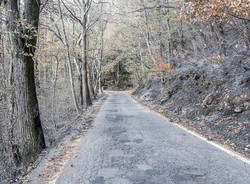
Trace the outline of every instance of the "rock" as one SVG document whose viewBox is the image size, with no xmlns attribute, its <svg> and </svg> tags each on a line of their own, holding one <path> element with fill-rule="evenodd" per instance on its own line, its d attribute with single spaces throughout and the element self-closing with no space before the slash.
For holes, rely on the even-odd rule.
<svg viewBox="0 0 250 184">
<path fill-rule="evenodd" d="M 236 107 L 234 110 L 235 113 L 239 113 L 243 112 L 243 109 L 240 107 Z"/>
<path fill-rule="evenodd" d="M 212 93 L 208 95 L 207 95 L 203 101 L 202 105 L 203 107 L 207 105 L 211 105 L 213 101 L 214 98 Z"/>
<path fill-rule="evenodd" d="M 231 108 L 230 104 L 228 102 L 224 102 L 224 108 L 222 109 L 226 110 L 230 110 Z"/>
<path fill-rule="evenodd" d="M 151 94 L 149 93 L 144 94 L 141 98 L 142 100 L 149 101 L 152 99 L 151 96 Z"/>
<path fill-rule="evenodd" d="M 250 102 L 245 102 L 244 105 L 246 107 L 250 107 Z"/>
</svg>

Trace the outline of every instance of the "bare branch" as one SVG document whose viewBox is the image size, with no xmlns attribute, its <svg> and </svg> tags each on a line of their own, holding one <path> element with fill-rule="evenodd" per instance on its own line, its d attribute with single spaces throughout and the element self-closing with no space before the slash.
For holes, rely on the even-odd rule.
<svg viewBox="0 0 250 184">
<path fill-rule="evenodd" d="M 142 8 L 129 12 L 128 13 L 143 12 L 144 10 L 151 9 L 180 9 L 180 7 L 175 6 L 171 6 L 167 5 L 169 6 L 164 5 L 160 5 L 160 6 L 147 7 L 145 6 Z"/>
<path fill-rule="evenodd" d="M 66 9 L 71 15 L 71 16 L 76 20 L 82 25 L 82 21 L 69 9 L 66 5 L 63 0 L 61 0 L 62 3 Z"/>
</svg>

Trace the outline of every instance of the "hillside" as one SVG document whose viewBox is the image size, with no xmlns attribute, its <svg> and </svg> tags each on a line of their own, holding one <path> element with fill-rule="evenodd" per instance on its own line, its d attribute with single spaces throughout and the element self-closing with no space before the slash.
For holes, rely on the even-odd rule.
<svg viewBox="0 0 250 184">
<path fill-rule="evenodd" d="M 232 149 L 249 157 L 250 155 L 250 132 L 249 134 L 250 126 L 250 62 L 248 56 L 236 56 L 238 57 L 226 58 L 223 62 L 204 63 L 196 61 L 191 62 L 190 59 L 179 61 L 174 72 L 168 75 L 155 74 L 155 76 L 144 84 L 138 87 L 133 94 L 143 103 L 151 106 L 154 110 L 158 111 L 176 123 L 181 124 L 203 135 L 211 140 L 217 141 L 228 146 Z"/>
</svg>

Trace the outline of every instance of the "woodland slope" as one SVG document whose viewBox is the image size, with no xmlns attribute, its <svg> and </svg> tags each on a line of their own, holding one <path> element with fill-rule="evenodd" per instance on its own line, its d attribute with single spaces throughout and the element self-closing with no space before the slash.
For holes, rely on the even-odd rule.
<svg viewBox="0 0 250 184">
<path fill-rule="evenodd" d="M 250 156 L 250 123 L 250 67 L 249 56 L 241 56 L 229 57 L 219 63 L 204 63 L 195 61 L 191 62 L 190 59 L 175 61 L 178 63 L 175 72 L 165 77 L 160 77 L 159 73 L 135 90 L 134 95 L 138 97 L 141 102 L 149 105 L 156 110 L 162 113 L 173 121 L 183 125 L 200 133 L 209 139 L 217 141 L 228 146 L 232 149 L 243 154 L 248 157 Z"/>
</svg>

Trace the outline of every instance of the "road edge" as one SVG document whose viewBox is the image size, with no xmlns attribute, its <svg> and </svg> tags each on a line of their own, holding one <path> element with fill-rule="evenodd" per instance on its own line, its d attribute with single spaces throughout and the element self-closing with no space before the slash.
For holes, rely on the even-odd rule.
<svg viewBox="0 0 250 184">
<path fill-rule="evenodd" d="M 160 112 L 157 111 L 146 104 L 144 104 L 141 102 L 139 100 L 136 96 L 132 95 L 132 90 L 128 91 L 126 91 L 122 92 L 120 92 L 129 96 L 138 104 L 146 108 L 152 112 L 156 113 L 158 115 L 169 122 L 170 123 L 180 128 L 194 136 L 202 140 L 215 147 L 228 154 L 234 158 L 243 162 L 246 164 L 250 165 L 250 159 L 247 158 L 239 153 L 232 150 L 219 142 L 213 141 L 211 141 L 207 138 L 201 134 L 198 133 L 193 130 L 189 129 L 186 127 L 182 125 L 176 123 L 172 121 L 170 121 L 170 119 Z"/>
</svg>

